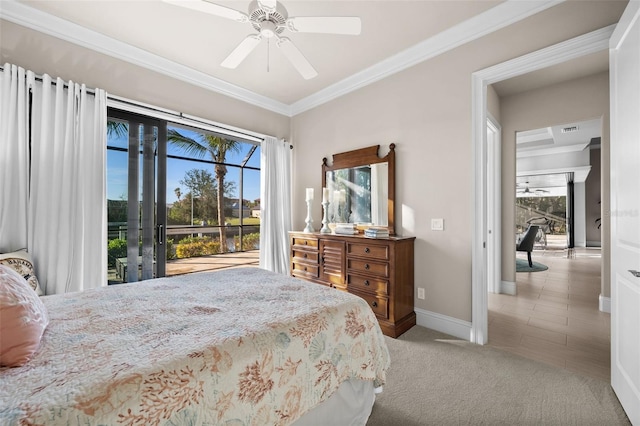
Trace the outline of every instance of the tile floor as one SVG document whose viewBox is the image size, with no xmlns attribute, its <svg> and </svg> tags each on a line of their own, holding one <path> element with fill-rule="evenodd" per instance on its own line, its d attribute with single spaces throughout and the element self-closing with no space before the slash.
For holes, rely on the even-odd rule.
<svg viewBox="0 0 640 426">
<path fill-rule="evenodd" d="M 571 251 L 561 250 L 534 251 L 533 260 L 549 267 L 546 271 L 531 273 L 516 273 L 517 296 L 498 294 L 489 294 L 489 346 L 497 348 L 593 377 L 610 381 L 610 314 L 598 311 L 598 300 L 600 290 L 601 262 L 600 248 L 579 248 Z M 526 258 L 526 253 L 518 253 L 518 257 Z"/>
</svg>

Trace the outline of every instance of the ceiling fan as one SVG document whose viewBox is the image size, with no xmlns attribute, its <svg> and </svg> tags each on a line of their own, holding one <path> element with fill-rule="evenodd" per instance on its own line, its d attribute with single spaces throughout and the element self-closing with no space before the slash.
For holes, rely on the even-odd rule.
<svg viewBox="0 0 640 426">
<path fill-rule="evenodd" d="M 522 190 L 517 190 L 516 192 L 520 194 L 524 194 L 537 195 L 544 193 L 548 193 L 549 191 L 541 189 L 530 190 L 529 186 L 529 182 L 527 181 L 524 189 Z M 518 187 L 521 185 L 518 183 L 516 183 L 516 187 Z"/>
<path fill-rule="evenodd" d="M 275 38 L 277 45 L 292 64 L 305 79 L 310 79 L 317 76 L 317 72 L 311 64 L 289 38 L 281 36 L 285 29 L 292 32 L 359 35 L 361 31 L 361 21 L 359 17 L 289 17 L 286 8 L 279 2 L 275 0 L 252 0 L 249 5 L 247 14 L 240 11 L 203 0 L 162 0 L 166 2 L 194 10 L 233 20 L 242 23 L 249 23 L 257 33 L 248 35 L 226 58 L 221 65 L 227 68 L 234 69 L 253 51 L 263 38 Z"/>
</svg>

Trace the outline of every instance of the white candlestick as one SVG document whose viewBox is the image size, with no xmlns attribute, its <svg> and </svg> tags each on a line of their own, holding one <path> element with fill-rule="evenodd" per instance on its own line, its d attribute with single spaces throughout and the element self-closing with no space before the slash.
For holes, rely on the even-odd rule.
<svg viewBox="0 0 640 426">
<path fill-rule="evenodd" d="M 306 202 L 307 206 L 307 216 L 305 222 L 306 222 L 306 226 L 304 230 L 305 233 L 310 233 L 315 232 L 315 231 L 312 224 L 313 220 L 311 214 L 312 202 L 313 201 L 308 199 Z"/>
<path fill-rule="evenodd" d="M 326 203 L 329 202 L 329 189 L 325 187 L 324 186 L 323 191 L 322 203 Z"/>
<path fill-rule="evenodd" d="M 306 201 L 312 201 L 314 198 L 314 189 L 312 188 L 306 188 Z"/>
<path fill-rule="evenodd" d="M 322 233 L 331 233 L 331 230 L 328 225 L 328 212 L 329 202 L 324 200 L 322 204 L 323 208 L 323 212 L 322 227 L 320 231 Z"/>
</svg>

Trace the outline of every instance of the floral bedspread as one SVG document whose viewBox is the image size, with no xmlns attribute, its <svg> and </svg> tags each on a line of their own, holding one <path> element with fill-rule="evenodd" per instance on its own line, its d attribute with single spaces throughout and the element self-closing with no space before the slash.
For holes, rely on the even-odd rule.
<svg viewBox="0 0 640 426">
<path fill-rule="evenodd" d="M 167 278 L 42 298 L 49 312 L 50 324 L 45 332 L 40 349 L 31 361 L 22 368 L 0 369 L 0 424 L 5 425 L 282 425 L 291 423 L 334 392 L 342 382 L 352 378 L 374 381 L 376 386 L 383 384 L 389 363 L 388 351 L 374 314 L 363 299 L 329 288 L 255 268 L 237 269 Z"/>
</svg>

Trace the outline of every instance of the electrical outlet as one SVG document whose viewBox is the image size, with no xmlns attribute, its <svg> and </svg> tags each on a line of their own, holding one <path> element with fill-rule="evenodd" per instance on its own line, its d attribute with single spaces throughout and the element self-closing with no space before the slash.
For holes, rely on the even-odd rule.
<svg viewBox="0 0 640 426">
<path fill-rule="evenodd" d="M 442 218 L 439 218 L 435 219 L 431 219 L 431 230 L 436 231 L 443 231 L 444 227 L 444 221 Z"/>
<path fill-rule="evenodd" d="M 420 299 L 424 300 L 425 298 L 425 289 L 423 288 L 418 288 L 418 299 Z"/>
</svg>

